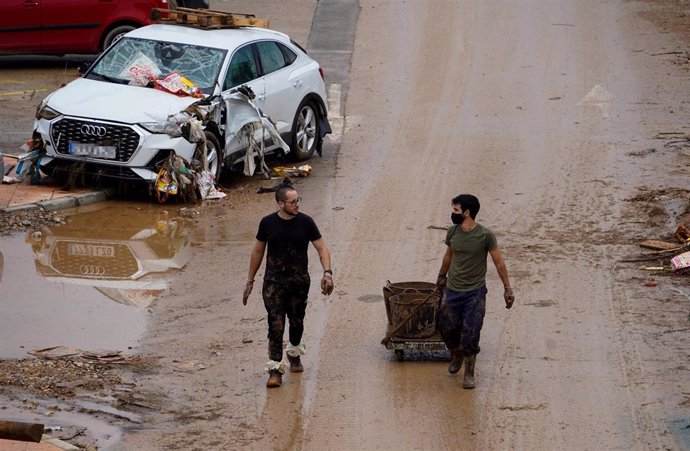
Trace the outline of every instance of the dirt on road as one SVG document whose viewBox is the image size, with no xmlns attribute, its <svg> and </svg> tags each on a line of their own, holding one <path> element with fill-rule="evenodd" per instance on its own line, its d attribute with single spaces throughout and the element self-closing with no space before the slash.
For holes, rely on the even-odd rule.
<svg viewBox="0 0 690 451">
<path fill-rule="evenodd" d="M 240 301 L 258 220 L 274 208 L 270 194 L 255 195 L 254 180 L 219 204 L 203 208 L 193 231 L 194 254 L 167 292 L 151 305 L 151 321 L 136 354 L 151 359 L 149 364 L 114 369 L 130 395 L 116 407 L 137 416 L 97 414 L 123 431 L 109 449 L 589 449 L 690 449 L 690 278 L 655 269 L 668 261 L 624 263 L 644 239 L 671 240 L 678 222 L 690 222 L 688 159 L 690 155 L 688 31 L 689 5 L 679 1 L 414 1 L 361 1 L 342 136 L 327 142 L 323 158 L 314 160 L 314 174 L 298 184 L 304 211 L 315 218 L 333 255 L 336 291 L 328 299 L 312 286 L 305 328 L 305 373 L 287 375 L 280 390 L 265 390 L 266 319 L 259 293 L 254 293 L 246 307 Z M 477 220 L 495 231 L 505 257 L 517 300 L 512 310 L 503 308 L 501 283 L 489 264 L 487 312 L 477 364 L 477 389 L 464 391 L 460 377 L 449 375 L 442 355 L 413 354 L 403 363 L 380 345 L 387 324 L 381 289 L 386 280 L 435 280 L 444 249 L 442 226 L 450 224 L 450 198 L 462 192 L 475 193 L 483 204 Z M 311 250 L 312 278 L 318 280 L 318 260 Z"/>
</svg>

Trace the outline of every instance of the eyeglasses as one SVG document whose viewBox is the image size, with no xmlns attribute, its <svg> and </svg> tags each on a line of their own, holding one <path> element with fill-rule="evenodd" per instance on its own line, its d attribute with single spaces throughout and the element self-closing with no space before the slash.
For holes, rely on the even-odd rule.
<svg viewBox="0 0 690 451">
<path fill-rule="evenodd" d="M 292 201 L 287 201 L 284 203 L 294 205 L 301 202 L 302 201 L 302 197 L 298 197 L 298 198 Z"/>
</svg>

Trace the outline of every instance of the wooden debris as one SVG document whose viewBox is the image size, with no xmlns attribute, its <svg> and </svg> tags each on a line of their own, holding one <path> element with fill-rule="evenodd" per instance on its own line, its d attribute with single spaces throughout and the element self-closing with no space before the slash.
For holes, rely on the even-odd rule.
<svg viewBox="0 0 690 451">
<path fill-rule="evenodd" d="M 664 241 L 654 240 L 645 240 L 639 244 L 641 247 L 654 250 L 671 250 L 676 249 L 679 247 L 677 243 L 673 243 Z"/>
<path fill-rule="evenodd" d="M 677 229 L 673 236 L 677 239 L 679 243 L 685 243 L 689 241 L 690 239 L 690 230 L 688 230 L 684 224 L 679 224 Z"/>
<path fill-rule="evenodd" d="M 269 21 L 266 19 L 259 19 L 255 15 L 249 14 L 230 13 L 205 9 L 178 8 L 172 9 L 167 9 L 155 8 L 152 12 L 152 20 L 161 23 L 175 24 L 195 27 L 205 29 L 229 28 L 244 27 L 256 27 L 269 28 Z"/>
<path fill-rule="evenodd" d="M 24 422 L 0 420 L 0 439 L 4 439 L 40 443 L 43 434 L 44 425 L 39 423 L 28 423 Z M 18 446 L 14 449 L 26 449 L 24 446 Z M 13 445 L 7 445 L 11 447 Z"/>
</svg>

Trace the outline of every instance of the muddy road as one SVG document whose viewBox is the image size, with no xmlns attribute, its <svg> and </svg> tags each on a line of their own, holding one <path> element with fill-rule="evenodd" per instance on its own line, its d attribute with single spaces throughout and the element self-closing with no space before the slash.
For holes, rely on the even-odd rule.
<svg viewBox="0 0 690 451">
<path fill-rule="evenodd" d="M 143 361 L 113 369 L 121 379 L 118 413 L 92 407 L 90 414 L 118 430 L 98 442 L 109 449 L 660 449 L 690 449 L 690 278 L 649 270 L 660 262 L 623 263 L 643 239 L 670 239 L 678 223 L 690 221 L 688 169 L 689 36 L 686 26 L 690 8 L 681 2 L 579 1 L 361 1 L 348 82 L 340 110 L 343 126 L 326 145 L 323 159 L 314 159 L 314 174 L 298 183 L 303 210 L 314 217 L 332 251 L 335 291 L 329 299 L 312 286 L 306 320 L 304 374 L 286 374 L 281 389 L 265 389 L 266 335 L 265 311 L 258 292 L 242 307 L 242 291 L 258 219 L 274 209 L 270 194 L 255 195 L 256 187 L 271 184 L 257 179 L 232 179 L 226 200 L 199 208 L 188 229 L 189 259 L 148 307 L 148 326 L 131 353 Z M 483 204 L 477 220 L 495 231 L 505 257 L 517 300 L 512 310 L 503 308 L 502 287 L 493 266 L 489 264 L 487 312 L 476 369 L 477 389 L 464 391 L 460 377 L 448 375 L 445 354 L 411 353 L 402 363 L 380 345 L 386 321 L 381 289 L 386 281 L 435 280 L 444 249 L 442 227 L 450 223 L 450 198 L 462 192 L 475 193 Z M 150 215 L 182 217 L 179 206 L 163 206 Z M 20 410 L 22 396 L 7 390 L 1 394 Z M 315 3 L 299 2 L 303 16 L 311 18 Z M 320 273 L 315 252 L 310 252 L 313 281 Z"/>
</svg>

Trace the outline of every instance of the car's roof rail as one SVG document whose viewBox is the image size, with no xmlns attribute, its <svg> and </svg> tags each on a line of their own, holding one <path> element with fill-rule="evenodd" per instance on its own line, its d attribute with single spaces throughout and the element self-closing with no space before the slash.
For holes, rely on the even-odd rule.
<svg viewBox="0 0 690 451">
<path fill-rule="evenodd" d="M 254 27 L 269 28 L 269 20 L 265 19 L 260 19 L 252 14 L 245 14 L 224 12 L 206 9 L 200 9 L 182 8 L 178 7 L 173 9 L 154 8 L 151 13 L 151 17 L 154 22 L 168 24 L 174 24 L 188 26 L 203 29 L 234 28 L 243 27 Z"/>
</svg>

